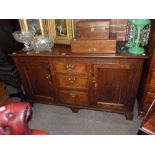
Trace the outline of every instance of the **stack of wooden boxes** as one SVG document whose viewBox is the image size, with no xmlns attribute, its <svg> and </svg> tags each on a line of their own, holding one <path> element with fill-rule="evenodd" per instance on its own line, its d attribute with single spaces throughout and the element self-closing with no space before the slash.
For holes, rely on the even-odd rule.
<svg viewBox="0 0 155 155">
<path fill-rule="evenodd" d="M 76 31 L 75 40 L 74 38 L 71 42 L 71 48 L 73 53 L 115 53 L 116 51 L 116 40 L 114 39 L 110 39 L 109 31 L 110 21 L 111 20 L 105 20 L 103 21 L 80 21 L 76 23 Z"/>
</svg>

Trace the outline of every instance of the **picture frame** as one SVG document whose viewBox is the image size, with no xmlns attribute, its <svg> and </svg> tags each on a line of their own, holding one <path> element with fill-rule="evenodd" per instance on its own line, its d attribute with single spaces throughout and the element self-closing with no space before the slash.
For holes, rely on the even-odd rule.
<svg viewBox="0 0 155 155">
<path fill-rule="evenodd" d="M 72 37 L 73 39 L 73 30 L 74 32 L 73 25 L 73 20 L 71 19 L 52 19 L 48 20 L 48 25 L 49 35 L 53 37 L 55 43 L 58 44 L 70 44 L 71 42 Z"/>
<path fill-rule="evenodd" d="M 19 19 L 19 22 L 21 30 L 32 30 L 38 32 L 35 34 L 40 35 L 46 35 L 52 38 L 55 44 L 65 44 L 70 45 L 71 41 L 72 37 L 73 39 L 74 33 L 73 20 L 71 19 Z"/>
<path fill-rule="evenodd" d="M 34 31 L 36 35 L 44 35 L 48 33 L 47 30 L 46 20 L 44 19 L 19 19 L 19 22 L 21 30 L 30 30 Z"/>
</svg>

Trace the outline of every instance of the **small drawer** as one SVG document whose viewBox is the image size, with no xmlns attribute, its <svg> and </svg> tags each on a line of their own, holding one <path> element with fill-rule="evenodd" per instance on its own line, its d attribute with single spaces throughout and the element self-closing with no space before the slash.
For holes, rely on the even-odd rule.
<svg viewBox="0 0 155 155">
<path fill-rule="evenodd" d="M 77 91 L 73 91 L 59 90 L 58 93 L 60 102 L 65 104 L 78 105 L 88 105 L 88 93 L 86 92 Z"/>
<path fill-rule="evenodd" d="M 87 65 L 86 64 L 76 63 L 69 62 L 67 63 L 54 63 L 55 68 L 56 72 L 67 73 L 73 73 L 77 74 L 78 73 L 83 74 L 87 74 Z"/>
<path fill-rule="evenodd" d="M 149 107 L 152 103 L 155 98 L 155 93 L 147 92 L 144 102 L 144 110 L 146 110 L 147 111 Z"/>
<path fill-rule="evenodd" d="M 61 75 L 56 75 L 56 80 L 58 88 L 59 87 L 75 88 L 82 89 L 87 89 L 88 87 L 88 78 L 84 76 L 75 76 L 71 75 L 67 76 Z"/>
</svg>

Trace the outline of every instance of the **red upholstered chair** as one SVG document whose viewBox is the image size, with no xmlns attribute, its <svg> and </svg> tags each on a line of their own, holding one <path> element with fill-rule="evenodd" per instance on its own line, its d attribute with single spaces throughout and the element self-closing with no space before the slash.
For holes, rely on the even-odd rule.
<svg viewBox="0 0 155 155">
<path fill-rule="evenodd" d="M 11 102 L 5 106 L 1 107 L 0 108 L 0 135 L 47 135 L 47 132 L 39 130 L 31 129 L 28 128 L 28 124 L 27 122 L 30 116 L 31 116 L 32 108 L 30 104 L 26 102 Z"/>
</svg>

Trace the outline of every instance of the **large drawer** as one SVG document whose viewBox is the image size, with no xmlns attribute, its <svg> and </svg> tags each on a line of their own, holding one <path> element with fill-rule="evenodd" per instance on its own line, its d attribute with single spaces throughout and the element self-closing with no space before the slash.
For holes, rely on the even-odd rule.
<svg viewBox="0 0 155 155">
<path fill-rule="evenodd" d="M 77 63 L 70 62 L 66 63 L 54 63 L 55 71 L 61 73 L 73 73 L 78 74 L 76 73 L 80 74 L 78 73 L 83 74 L 87 74 L 88 70 L 87 69 L 87 65 L 83 63 Z"/>
<path fill-rule="evenodd" d="M 82 76 L 66 75 L 56 75 L 56 82 L 58 87 L 74 88 L 83 89 L 87 89 L 88 87 L 88 78 L 86 76 Z"/>
<path fill-rule="evenodd" d="M 143 108 L 144 106 L 144 110 L 148 110 L 149 107 L 152 103 L 155 98 L 155 93 L 147 92 L 145 98 Z"/>
<path fill-rule="evenodd" d="M 77 105 L 88 105 L 88 94 L 87 92 L 77 91 L 72 91 L 62 90 L 58 90 L 59 101 L 62 103 L 66 104 Z"/>
</svg>

